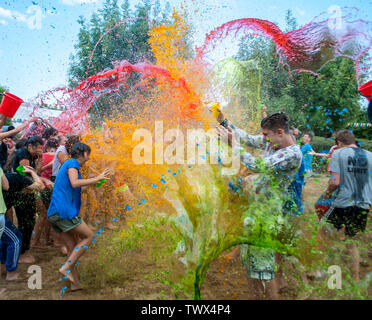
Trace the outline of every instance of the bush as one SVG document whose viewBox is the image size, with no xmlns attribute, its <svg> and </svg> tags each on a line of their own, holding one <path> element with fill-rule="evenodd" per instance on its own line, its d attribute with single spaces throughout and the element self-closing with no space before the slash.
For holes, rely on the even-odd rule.
<svg viewBox="0 0 372 320">
<path fill-rule="evenodd" d="M 364 139 L 358 139 L 357 137 L 357 141 L 358 141 L 361 148 L 368 150 L 372 152 L 372 140 Z"/>
<path fill-rule="evenodd" d="M 333 137 L 330 141 L 330 138 L 326 138 L 317 136 L 314 136 L 310 146 L 312 146 L 314 151 L 320 153 L 324 152 L 328 152 L 329 150 L 335 143 Z M 357 135 L 356 138 L 362 148 L 368 150 L 372 152 L 372 140 L 364 139 L 359 139 Z"/>
<path fill-rule="evenodd" d="M 310 143 L 314 151 L 318 153 L 328 152 L 329 151 L 331 147 L 335 145 L 334 139 L 320 137 L 318 136 L 314 136 L 311 143 Z"/>
</svg>

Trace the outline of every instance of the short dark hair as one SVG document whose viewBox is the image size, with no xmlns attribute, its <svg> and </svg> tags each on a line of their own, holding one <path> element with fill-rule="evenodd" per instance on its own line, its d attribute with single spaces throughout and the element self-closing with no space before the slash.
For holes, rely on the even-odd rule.
<svg viewBox="0 0 372 320">
<path fill-rule="evenodd" d="M 21 139 L 17 142 L 15 146 L 16 150 L 20 149 L 25 146 L 28 140 L 27 138 L 23 138 Z"/>
<path fill-rule="evenodd" d="M 70 135 L 67 139 L 66 143 L 65 144 L 66 149 L 69 155 L 70 153 L 71 155 L 71 149 L 73 145 L 80 141 L 80 137 L 77 135 Z"/>
<path fill-rule="evenodd" d="M 356 144 L 356 140 L 354 134 L 348 130 L 340 130 L 342 131 L 338 131 L 336 135 L 336 141 L 341 142 L 346 145 Z"/>
<path fill-rule="evenodd" d="M 46 140 L 50 139 L 49 138 L 54 136 L 58 134 L 58 131 L 56 129 L 49 127 L 45 129 L 42 135 L 42 139 L 43 138 Z"/>
<path fill-rule="evenodd" d="M 285 133 L 289 133 L 289 117 L 283 112 L 278 112 L 280 113 L 275 113 L 268 116 L 264 118 L 261 122 L 261 128 L 270 129 L 268 130 L 274 131 L 278 129 L 283 129 Z"/>
<path fill-rule="evenodd" d="M 309 132 L 308 132 L 303 135 L 308 135 L 308 137 L 309 135 L 311 142 L 313 138 L 313 134 Z"/>
<path fill-rule="evenodd" d="M 57 139 L 53 138 L 50 138 L 46 143 L 46 149 L 53 148 L 58 148 L 59 144 Z"/>
<path fill-rule="evenodd" d="M 84 155 L 84 152 L 88 152 L 90 155 L 91 149 L 89 146 L 89 145 L 79 142 L 78 142 L 74 144 L 71 149 L 71 157 L 76 159 Z"/>
<path fill-rule="evenodd" d="M 35 146 L 41 145 L 43 146 L 44 144 L 43 139 L 39 136 L 35 136 L 37 135 L 30 137 L 27 141 L 25 145 L 27 148 L 29 144 L 30 145 L 33 147 L 37 147 Z"/>
</svg>

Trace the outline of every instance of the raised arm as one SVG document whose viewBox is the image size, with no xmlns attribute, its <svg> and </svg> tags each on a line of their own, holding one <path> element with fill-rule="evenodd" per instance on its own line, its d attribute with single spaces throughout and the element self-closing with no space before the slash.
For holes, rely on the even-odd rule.
<svg viewBox="0 0 372 320">
<path fill-rule="evenodd" d="M 4 139 L 15 135 L 27 128 L 30 124 L 30 123 L 34 122 L 36 118 L 33 118 L 25 122 L 16 128 L 12 130 L 5 132 L 1 132 L 0 135 L 0 141 Z"/>
<path fill-rule="evenodd" d="M 44 185 L 41 179 L 33 168 L 29 166 L 25 166 L 25 168 L 24 172 L 30 174 L 33 180 L 33 184 L 27 187 L 26 189 L 29 190 L 36 190 L 40 191 L 44 189 Z"/>
<path fill-rule="evenodd" d="M 229 122 L 224 116 L 221 110 L 217 109 L 218 114 L 217 119 L 217 120 L 220 124 L 220 125 L 229 130 L 232 129 L 233 132 L 239 137 L 241 142 L 247 146 L 262 149 L 264 149 L 266 145 L 261 135 L 251 135 L 239 128 L 238 128 Z"/>
<path fill-rule="evenodd" d="M 0 113 L 0 127 L 4 126 L 8 118 L 9 117 L 7 117 L 4 115 Z"/>
<path fill-rule="evenodd" d="M 110 169 L 105 169 L 101 174 L 96 177 L 87 179 L 79 179 L 78 174 L 78 170 L 75 168 L 69 168 L 68 170 L 68 174 L 71 185 L 74 188 L 78 188 L 87 186 L 92 185 L 97 183 L 101 180 L 104 179 L 108 179 L 109 175 L 110 175 L 111 171 Z"/>
</svg>

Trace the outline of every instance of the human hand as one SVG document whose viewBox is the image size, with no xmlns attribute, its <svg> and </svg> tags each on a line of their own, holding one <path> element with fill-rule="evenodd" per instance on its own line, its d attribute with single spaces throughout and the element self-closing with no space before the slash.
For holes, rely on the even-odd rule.
<svg viewBox="0 0 372 320">
<path fill-rule="evenodd" d="M 105 179 L 109 179 L 109 178 L 112 174 L 112 173 L 111 169 L 107 168 L 101 173 L 101 174 L 97 176 L 98 181 Z"/>
<path fill-rule="evenodd" d="M 223 114 L 221 110 L 220 109 L 220 105 L 218 104 L 213 104 L 211 107 L 211 111 L 213 115 L 220 124 L 224 119 L 225 119 Z"/>
<path fill-rule="evenodd" d="M 26 122 L 30 123 L 35 122 L 40 118 L 36 117 L 33 117 L 31 118 Z"/>
<path fill-rule="evenodd" d="M 216 128 L 217 130 L 217 134 L 220 138 L 221 140 L 225 142 L 230 146 L 235 145 L 237 141 L 234 133 L 231 127 L 228 127 L 226 128 L 220 125 Z"/>
<path fill-rule="evenodd" d="M 31 173 L 29 174 L 33 173 L 36 173 L 35 169 L 33 167 L 29 166 L 24 166 L 24 168 L 23 172 L 26 173 Z"/>
</svg>

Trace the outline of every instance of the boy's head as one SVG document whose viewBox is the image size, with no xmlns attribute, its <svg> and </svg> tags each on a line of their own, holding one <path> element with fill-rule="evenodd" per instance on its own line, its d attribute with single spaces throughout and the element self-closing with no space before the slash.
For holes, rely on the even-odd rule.
<svg viewBox="0 0 372 320">
<path fill-rule="evenodd" d="M 59 135 L 58 138 L 58 142 L 60 146 L 62 145 L 66 145 L 65 144 L 67 140 L 67 137 L 64 135 Z"/>
<path fill-rule="evenodd" d="M 51 138 L 55 138 L 57 136 L 58 132 L 56 129 L 49 127 L 45 129 L 42 135 L 42 138 L 46 139 L 44 140 L 49 140 Z"/>
<path fill-rule="evenodd" d="M 58 142 L 58 140 L 54 138 L 50 138 L 46 143 L 46 151 L 49 152 L 55 152 L 59 145 Z"/>
<path fill-rule="evenodd" d="M 356 144 L 356 140 L 354 134 L 348 130 L 342 130 L 337 132 L 335 142 L 336 140 L 336 144 L 340 147 Z"/>
<path fill-rule="evenodd" d="M 67 139 L 66 143 L 65 144 L 66 149 L 69 155 L 70 153 L 71 155 L 71 149 L 73 145 L 80 141 L 80 137 L 77 135 L 70 135 Z"/>
<path fill-rule="evenodd" d="M 282 144 L 283 139 L 288 135 L 290 135 L 289 128 L 289 118 L 285 113 L 281 112 L 279 113 L 275 113 L 268 116 L 264 118 L 261 122 L 261 128 L 264 140 L 270 143 L 271 148 L 276 149 L 280 149 Z"/>
<path fill-rule="evenodd" d="M 29 138 L 26 143 L 25 146 L 30 154 L 33 156 L 38 155 L 42 155 L 43 151 L 43 141 L 41 137 L 37 136 L 33 136 Z"/>
<path fill-rule="evenodd" d="M 313 135 L 310 133 L 306 133 L 305 135 L 304 133 L 303 140 L 304 144 L 310 144 L 313 138 Z"/>
<path fill-rule="evenodd" d="M 71 149 L 71 157 L 75 159 L 79 159 L 83 160 L 83 164 L 84 163 L 89 160 L 89 157 L 91 152 L 91 148 L 86 144 L 79 142 L 78 142 L 74 144 Z"/>
</svg>

